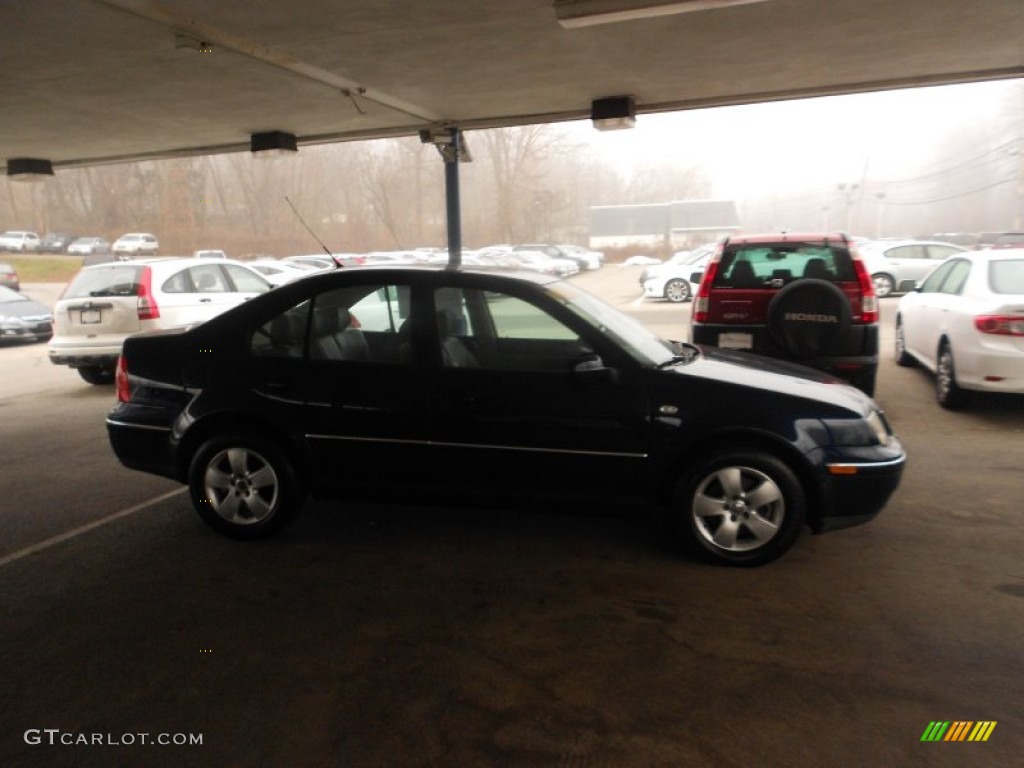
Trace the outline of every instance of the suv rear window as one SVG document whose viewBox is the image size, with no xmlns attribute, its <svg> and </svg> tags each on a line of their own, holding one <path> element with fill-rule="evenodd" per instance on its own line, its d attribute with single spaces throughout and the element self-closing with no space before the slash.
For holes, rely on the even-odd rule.
<svg viewBox="0 0 1024 768">
<path fill-rule="evenodd" d="M 840 246 L 809 243 L 783 243 L 763 244 L 737 244 L 726 247 L 711 288 L 778 288 L 798 278 L 814 278 L 837 282 L 857 281 L 850 253 L 847 248 Z"/>
<path fill-rule="evenodd" d="M 64 293 L 62 298 L 69 299 L 109 296 L 138 296 L 141 265 L 113 264 L 108 267 L 83 270 L 73 279 Z"/>
</svg>

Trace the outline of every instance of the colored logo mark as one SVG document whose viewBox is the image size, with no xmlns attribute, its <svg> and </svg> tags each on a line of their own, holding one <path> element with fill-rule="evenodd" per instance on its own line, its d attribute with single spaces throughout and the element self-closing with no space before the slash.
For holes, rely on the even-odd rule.
<svg viewBox="0 0 1024 768">
<path fill-rule="evenodd" d="M 931 721 L 921 738 L 921 742 L 936 742 L 940 741 L 959 742 L 967 741 L 978 742 L 987 741 L 991 735 L 997 723 L 996 721 Z"/>
</svg>

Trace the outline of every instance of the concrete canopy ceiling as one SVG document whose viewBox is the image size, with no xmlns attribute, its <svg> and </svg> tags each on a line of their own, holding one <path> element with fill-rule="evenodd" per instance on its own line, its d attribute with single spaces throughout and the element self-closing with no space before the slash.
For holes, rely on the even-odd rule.
<svg viewBox="0 0 1024 768">
<path fill-rule="evenodd" d="M 430 125 L 453 124 L 465 129 L 588 118 L 593 98 L 633 95 L 638 114 L 821 95 L 1024 76 L 1024 1 L 1012 0 L 777 0 L 573 29 L 559 25 L 551 0 L 64 0 L 5 0 L 0 6 L 0 158 L 44 158 L 57 168 L 157 157 L 248 150 L 250 133 L 277 130 L 294 133 L 303 144 L 412 134 Z M 183 46 L 176 35 L 211 44 L 208 54 Z"/>
</svg>

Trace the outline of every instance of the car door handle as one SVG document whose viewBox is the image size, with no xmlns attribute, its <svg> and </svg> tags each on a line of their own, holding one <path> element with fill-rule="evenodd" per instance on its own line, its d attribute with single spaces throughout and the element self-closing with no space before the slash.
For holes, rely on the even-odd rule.
<svg viewBox="0 0 1024 768">
<path fill-rule="evenodd" d="M 201 298 L 200 300 L 199 298 L 199 303 L 208 303 L 212 302 L 212 299 L 208 298 Z"/>
</svg>

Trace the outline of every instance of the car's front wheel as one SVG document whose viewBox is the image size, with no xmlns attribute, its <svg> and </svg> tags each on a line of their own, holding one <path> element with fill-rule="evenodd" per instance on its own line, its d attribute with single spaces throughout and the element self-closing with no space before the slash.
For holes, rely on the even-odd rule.
<svg viewBox="0 0 1024 768">
<path fill-rule="evenodd" d="M 190 493 L 194 507 L 205 522 L 218 532 L 235 539 L 257 539 L 275 534 L 290 521 L 303 503 L 305 495 L 291 463 L 282 451 L 268 441 L 254 435 L 239 434 L 210 440 L 200 447 L 192 461 L 189 474 Z"/>
<path fill-rule="evenodd" d="M 83 380 L 90 384 L 97 385 L 105 385 L 113 383 L 115 375 L 114 369 L 101 366 L 83 366 L 76 369 Z"/>
<path fill-rule="evenodd" d="M 916 363 L 915 358 L 907 351 L 904 327 L 901 318 L 897 317 L 895 332 L 895 360 L 896 364 L 902 367 L 913 367 Z"/>
<path fill-rule="evenodd" d="M 799 536 L 806 517 L 806 496 L 802 485 L 791 468 L 784 462 L 761 450 L 752 449 L 744 451 L 727 451 L 711 456 L 688 473 L 677 486 L 672 509 L 686 544 L 702 556 L 720 564 L 736 566 L 758 566 L 774 560 L 790 549 Z"/>
<path fill-rule="evenodd" d="M 667 300 L 674 303 L 679 303 L 686 302 L 690 297 L 690 287 L 689 282 L 683 279 L 676 278 L 668 281 L 665 287 L 664 295 Z"/>
</svg>

